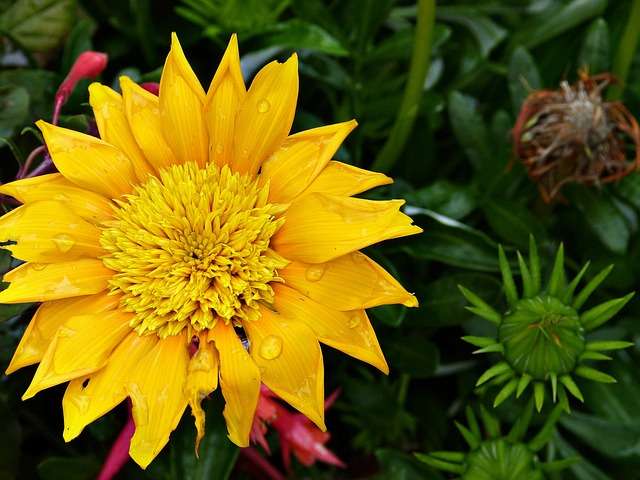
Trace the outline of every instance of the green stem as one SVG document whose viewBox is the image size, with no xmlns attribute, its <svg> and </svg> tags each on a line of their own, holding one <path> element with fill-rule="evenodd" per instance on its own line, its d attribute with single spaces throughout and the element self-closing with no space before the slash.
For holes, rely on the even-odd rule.
<svg viewBox="0 0 640 480">
<path fill-rule="evenodd" d="M 528 444 L 531 451 L 536 452 L 542 449 L 547 442 L 548 442 L 552 435 L 556 424 L 564 412 L 563 407 L 559 402 L 554 408 L 547 418 L 542 428 L 532 440 Z"/>
<path fill-rule="evenodd" d="M 640 2 L 634 0 L 631 4 L 631 10 L 628 16 L 628 21 L 620 41 L 612 66 L 612 72 L 622 83 L 626 82 L 633 56 L 640 38 Z M 621 97 L 622 89 L 619 85 L 612 85 L 608 92 L 607 99 L 617 99 Z"/>
<path fill-rule="evenodd" d="M 435 0 L 418 0 L 418 8 L 414 43 L 408 78 L 401 105 L 388 139 L 378 155 L 372 166 L 372 170 L 383 172 L 388 172 L 397 161 L 405 146 L 407 140 L 412 130 L 417 115 L 430 60 L 435 19 Z"/>
<path fill-rule="evenodd" d="M 409 374 L 405 373 L 401 373 L 399 380 L 399 385 L 397 399 L 397 404 L 402 407 L 405 405 L 409 386 L 411 378 Z"/>
</svg>

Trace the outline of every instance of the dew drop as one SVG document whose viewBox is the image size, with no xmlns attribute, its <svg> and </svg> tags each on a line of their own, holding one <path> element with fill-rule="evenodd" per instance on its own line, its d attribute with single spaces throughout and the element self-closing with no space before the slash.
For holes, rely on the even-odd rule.
<svg viewBox="0 0 640 480">
<path fill-rule="evenodd" d="M 216 153 L 221 154 L 223 152 L 224 148 L 222 144 L 221 143 L 217 143 L 215 150 L 216 150 Z"/>
<path fill-rule="evenodd" d="M 57 201 L 61 203 L 66 203 L 70 201 L 69 197 L 63 194 L 57 194 L 53 196 L 53 200 Z"/>
<path fill-rule="evenodd" d="M 351 253 L 351 255 L 352 259 L 355 263 L 360 264 L 365 261 L 365 255 L 358 251 Z"/>
<path fill-rule="evenodd" d="M 352 315 L 347 321 L 347 326 L 352 329 L 353 328 L 354 328 L 358 325 L 360 321 L 360 317 L 356 315 Z"/>
<path fill-rule="evenodd" d="M 260 346 L 259 352 L 261 357 L 267 360 L 271 360 L 275 359 L 281 355 L 282 351 L 282 341 L 281 337 L 274 335 L 268 335 L 262 342 Z"/>
<path fill-rule="evenodd" d="M 91 395 L 82 394 L 78 395 L 71 396 L 72 400 L 72 404 L 77 408 L 79 415 L 84 415 L 88 411 L 91 398 Z"/>
<path fill-rule="evenodd" d="M 58 328 L 57 335 L 60 338 L 69 338 L 73 336 L 77 333 L 76 331 L 70 328 L 63 325 Z"/>
<path fill-rule="evenodd" d="M 65 253 L 69 251 L 76 243 L 75 238 L 70 235 L 64 234 L 59 234 L 52 237 L 51 239 L 54 243 L 56 247 L 61 253 Z"/>
<path fill-rule="evenodd" d="M 305 278 L 310 282 L 316 282 L 322 279 L 326 269 L 326 265 L 313 265 L 308 268 L 305 273 Z"/>
<path fill-rule="evenodd" d="M 270 104 L 268 100 L 264 99 L 263 99 L 259 101 L 257 105 L 257 109 L 259 113 L 266 113 L 270 108 Z"/>
<path fill-rule="evenodd" d="M 40 271 L 44 270 L 47 266 L 49 264 L 31 262 L 29 265 L 33 270 Z"/>
</svg>

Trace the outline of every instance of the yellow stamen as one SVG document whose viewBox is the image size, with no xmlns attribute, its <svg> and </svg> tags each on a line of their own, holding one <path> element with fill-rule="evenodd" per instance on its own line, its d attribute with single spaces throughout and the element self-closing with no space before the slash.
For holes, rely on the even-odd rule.
<svg viewBox="0 0 640 480">
<path fill-rule="evenodd" d="M 277 272 L 290 262 L 269 248 L 270 239 L 284 223 L 284 218 L 277 218 L 289 205 L 267 203 L 269 186 L 258 187 L 256 178 L 231 172 L 228 166 L 221 168 L 212 164 L 201 169 L 194 161 L 181 165 L 175 165 L 161 171 L 159 178 L 152 176 L 123 201 L 119 201 L 112 218 L 103 231 L 100 242 L 108 253 L 103 259 L 104 265 L 116 272 L 110 282 L 112 294 L 122 294 L 120 307 L 135 314 L 130 325 L 140 334 L 156 332 L 162 339 L 178 333 L 188 325 L 196 331 L 213 328 L 219 319 L 236 323 L 256 320 L 259 316 L 259 303 L 273 303 L 273 292 L 269 282 L 282 281 Z"/>
</svg>

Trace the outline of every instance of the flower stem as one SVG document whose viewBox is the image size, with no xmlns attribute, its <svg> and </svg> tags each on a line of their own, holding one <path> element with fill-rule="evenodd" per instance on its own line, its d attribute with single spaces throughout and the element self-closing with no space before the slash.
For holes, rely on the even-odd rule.
<svg viewBox="0 0 640 480">
<path fill-rule="evenodd" d="M 406 400 L 411 377 L 408 373 L 402 373 L 399 380 L 400 384 L 398 389 L 397 402 L 398 405 L 404 407 Z"/>
<path fill-rule="evenodd" d="M 424 83 L 430 62 L 433 32 L 435 21 L 435 0 L 418 0 L 418 8 L 414 42 L 408 80 L 406 85 L 402 102 L 394 124 L 387 140 L 373 164 L 372 169 L 381 172 L 388 172 L 397 161 L 412 130 L 418 112 L 420 100 L 423 90 Z"/>
<path fill-rule="evenodd" d="M 631 3 L 631 9 L 628 16 L 628 21 L 618 46 L 612 65 L 612 73 L 624 84 L 627 79 L 632 59 L 640 37 L 640 2 L 635 1 Z M 622 89 L 619 85 L 612 85 L 608 92 L 608 100 L 620 98 Z"/>
</svg>

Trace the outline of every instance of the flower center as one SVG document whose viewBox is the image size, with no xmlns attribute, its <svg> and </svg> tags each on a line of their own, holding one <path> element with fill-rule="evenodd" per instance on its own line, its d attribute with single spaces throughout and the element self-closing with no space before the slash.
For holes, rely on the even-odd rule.
<svg viewBox="0 0 640 480">
<path fill-rule="evenodd" d="M 151 176 L 122 201 L 118 201 L 112 221 L 105 225 L 100 241 L 108 253 L 103 259 L 104 265 L 116 272 L 110 282 L 111 294 L 121 294 L 120 307 L 135 314 L 130 325 L 140 334 L 155 333 L 163 338 L 176 334 L 187 326 L 199 331 L 214 327 L 219 318 L 239 326 L 244 321 L 253 321 L 259 318 L 260 303 L 273 303 L 273 292 L 269 282 L 282 281 L 277 272 L 289 263 L 269 247 L 270 239 L 284 222 L 284 218 L 277 218 L 289 205 L 267 203 L 269 185 L 259 188 L 256 180 L 246 175 L 232 174 L 227 166 L 220 168 L 212 164 L 201 170 L 194 161 L 181 165 L 174 165 L 160 172 L 159 178 Z"/>
<path fill-rule="evenodd" d="M 517 372 L 529 374 L 537 380 L 547 380 L 550 374 L 562 375 L 572 372 L 585 348 L 585 333 L 577 312 L 556 298 L 546 295 L 539 295 L 535 297 L 520 300 L 513 311 L 505 316 L 499 330 L 499 338 L 505 349 L 505 358 Z"/>
</svg>

